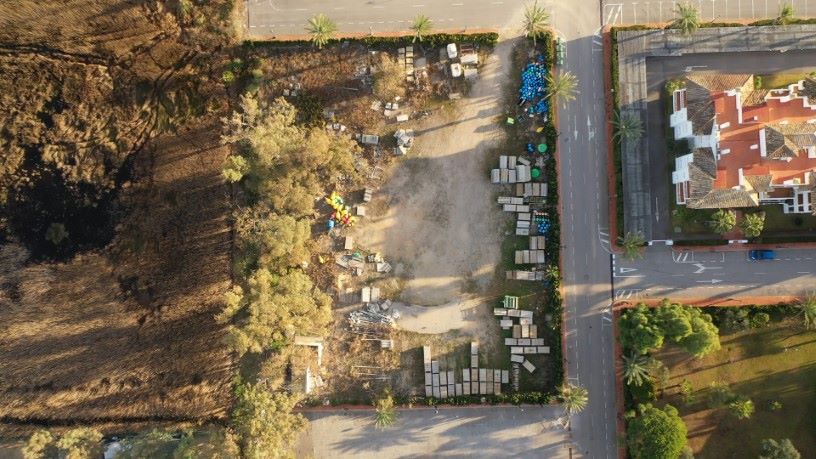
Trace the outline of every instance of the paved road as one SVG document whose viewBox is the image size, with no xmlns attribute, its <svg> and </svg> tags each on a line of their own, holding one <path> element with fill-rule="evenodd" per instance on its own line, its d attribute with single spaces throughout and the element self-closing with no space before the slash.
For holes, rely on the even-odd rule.
<svg viewBox="0 0 816 459">
<path fill-rule="evenodd" d="M 323 0 L 247 0 L 247 25 L 250 36 L 266 36 L 303 34 L 308 19 L 320 13 L 326 14 L 335 21 L 341 33 L 362 32 L 376 33 L 402 31 L 408 31 L 413 18 L 420 14 L 425 14 L 431 18 L 436 29 L 471 30 L 483 28 L 501 28 L 524 4 L 522 0 L 343 0 L 328 1 Z"/>
<path fill-rule="evenodd" d="M 675 16 L 673 11 L 678 0 L 654 0 L 648 1 L 636 0 L 603 0 L 603 16 L 604 24 L 613 24 L 617 25 L 667 22 L 673 20 Z M 702 20 L 720 22 L 737 19 L 756 20 L 778 16 L 780 0 L 691 0 L 692 4 L 696 6 Z M 816 0 L 785 0 L 791 3 L 799 17 L 811 17 L 816 16 Z"/>
<path fill-rule="evenodd" d="M 648 256 L 636 261 L 627 261 L 621 257 L 616 257 L 613 263 L 613 271 L 616 299 L 633 303 L 640 299 L 660 299 L 666 297 L 673 299 L 693 298 L 714 299 L 717 304 L 728 304 L 728 299 L 743 296 L 799 296 L 816 289 L 816 250 L 790 249 L 776 249 L 776 260 L 752 261 L 748 258 L 748 251 L 714 252 L 699 252 L 683 251 L 679 247 L 650 247 Z"/>
<path fill-rule="evenodd" d="M 597 2 L 549 2 L 555 28 L 567 41 L 567 57 L 564 69 L 576 75 L 580 83 L 576 100 L 559 109 L 560 182 L 562 205 L 562 256 L 566 315 L 565 330 L 567 345 L 565 354 L 570 382 L 586 387 L 589 392 L 589 404 L 585 411 L 577 415 L 573 421 L 574 438 L 584 457 L 599 459 L 617 457 L 617 445 L 612 317 L 610 312 L 611 294 L 608 242 L 597 235 L 608 225 L 605 135 L 603 53 L 597 32 L 601 25 L 600 8 Z"/>
<path fill-rule="evenodd" d="M 353 458 L 463 457 L 478 458 L 510 457 L 515 458 L 569 458 L 570 443 L 567 432 L 559 422 L 562 410 L 553 406 L 499 407 L 441 408 L 437 412 L 431 408 L 417 408 L 399 411 L 395 424 L 388 429 L 376 429 L 373 424 L 374 411 L 334 411 L 305 414 L 311 425 L 295 445 L 295 457 L 314 457 L 318 459 Z"/>
</svg>

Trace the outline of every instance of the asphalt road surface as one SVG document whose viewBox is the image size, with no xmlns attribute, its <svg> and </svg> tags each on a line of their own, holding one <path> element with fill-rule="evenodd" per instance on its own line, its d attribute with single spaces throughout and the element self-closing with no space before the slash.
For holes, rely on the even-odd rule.
<svg viewBox="0 0 816 459">
<path fill-rule="evenodd" d="M 553 458 L 566 459 L 571 457 L 568 431 L 564 427 L 563 410 L 553 406 L 495 407 L 481 407 L 441 408 L 437 410 L 425 407 L 398 411 L 395 423 L 386 429 L 374 428 L 374 410 L 310 412 L 305 414 L 311 424 L 295 446 L 295 457 L 314 457 L 318 459 L 355 458 L 417 458 L 421 457 L 518 458 Z"/>
<path fill-rule="evenodd" d="M 669 22 L 675 18 L 674 8 L 678 0 L 653 0 L 649 1 L 615 0 L 603 0 L 603 16 L 604 24 L 619 25 Z M 709 22 L 721 22 L 740 19 L 749 20 L 755 20 L 778 17 L 780 0 L 690 0 L 691 4 L 698 8 L 701 20 Z M 816 0 L 786 0 L 786 3 L 791 3 L 798 17 L 811 17 L 816 16 Z"/>
<path fill-rule="evenodd" d="M 434 29 L 463 31 L 487 28 L 501 28 L 525 4 L 520 0 L 334 0 L 330 2 L 324 0 L 247 0 L 247 30 L 251 36 L 301 35 L 306 33 L 305 29 L 308 19 L 320 13 L 326 14 L 336 23 L 341 33 L 375 33 L 408 31 L 412 21 L 420 13 L 431 18 Z"/>
<path fill-rule="evenodd" d="M 711 299 L 713 304 L 726 305 L 735 298 L 747 296 L 801 296 L 816 289 L 816 249 L 775 249 L 776 258 L 772 260 L 751 261 L 747 250 L 720 252 L 683 251 L 678 246 L 673 249 L 665 247 L 650 247 L 647 257 L 634 261 L 628 261 L 617 255 L 613 262 L 613 272 L 616 300 L 634 303 L 641 299 L 661 299 L 665 297 L 676 299 L 690 298 Z"/>
</svg>

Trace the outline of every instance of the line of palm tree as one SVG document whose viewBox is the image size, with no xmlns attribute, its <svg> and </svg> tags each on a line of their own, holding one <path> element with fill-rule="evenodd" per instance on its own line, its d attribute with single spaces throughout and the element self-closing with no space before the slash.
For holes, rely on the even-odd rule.
<svg viewBox="0 0 816 459">
<path fill-rule="evenodd" d="M 671 23 L 669 27 L 672 28 L 680 29 L 683 35 L 691 35 L 699 29 L 700 22 L 698 10 L 690 3 L 677 3 L 675 11 L 676 19 Z"/>
<path fill-rule="evenodd" d="M 643 382 L 649 379 L 649 371 L 651 364 L 650 360 L 647 356 L 634 352 L 627 356 L 623 355 L 623 375 L 625 380 L 628 385 L 641 386 Z"/>
<path fill-rule="evenodd" d="M 628 232 L 625 236 L 619 239 L 623 252 L 623 257 L 628 260 L 634 260 L 642 257 L 646 241 L 642 233 L 638 232 Z"/>
<path fill-rule="evenodd" d="M 415 17 L 411 26 L 410 25 L 410 29 L 414 31 L 414 35 L 413 42 L 422 41 L 423 37 L 429 33 L 433 26 L 431 19 L 427 16 L 423 14 L 419 14 L 419 15 Z"/>
<path fill-rule="evenodd" d="M 806 329 L 816 329 L 816 293 L 810 293 L 797 301 L 796 305 L 803 317 L 803 323 Z"/>
<path fill-rule="evenodd" d="M 564 103 L 574 100 L 576 96 L 579 92 L 577 88 L 578 82 L 577 77 L 569 71 L 555 75 L 551 73 L 547 77 L 547 98 Z"/>
<path fill-rule="evenodd" d="M 533 39 L 534 48 L 537 43 L 537 39 L 543 36 L 547 31 L 549 23 L 549 13 L 542 7 L 538 5 L 537 1 L 530 5 L 526 6 L 523 24 L 523 30 L 526 37 Z"/>
<path fill-rule="evenodd" d="M 311 36 L 312 43 L 320 49 L 327 44 L 330 39 L 333 38 L 337 28 L 336 24 L 324 14 L 321 13 L 309 19 L 306 29 Z"/>
<path fill-rule="evenodd" d="M 614 141 L 631 140 L 638 140 L 642 135 L 644 131 L 640 117 L 632 113 L 624 113 L 626 114 L 617 113 L 613 121 L 614 130 L 613 137 Z"/>
<path fill-rule="evenodd" d="M 787 25 L 795 20 L 795 11 L 791 3 L 787 2 L 787 3 L 781 5 L 780 7 L 779 14 L 775 22 L 779 25 Z"/>
<path fill-rule="evenodd" d="M 587 389 L 581 386 L 577 386 L 568 384 L 562 384 L 559 388 L 559 393 L 558 398 L 563 405 L 568 416 L 583 411 L 586 407 L 588 403 L 588 393 Z"/>
</svg>

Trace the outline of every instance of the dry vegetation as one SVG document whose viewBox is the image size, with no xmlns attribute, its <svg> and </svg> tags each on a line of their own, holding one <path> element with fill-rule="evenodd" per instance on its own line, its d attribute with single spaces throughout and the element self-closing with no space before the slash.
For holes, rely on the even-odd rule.
<svg viewBox="0 0 816 459">
<path fill-rule="evenodd" d="M 4 245 L 0 246 L 0 388 L 2 433 L 21 433 L 32 424 L 59 426 L 79 422 L 101 425 L 197 421 L 224 418 L 231 403 L 232 360 L 221 342 L 225 331 L 212 317 L 221 309 L 220 297 L 230 284 L 230 247 L 228 191 L 219 172 L 229 149 L 220 144 L 218 116 L 226 110 L 226 94 L 220 79 L 224 58 L 217 51 L 230 42 L 224 32 L 201 21 L 202 14 L 229 25 L 228 2 L 211 2 L 192 11 L 175 11 L 175 2 L 78 0 L 65 2 L 30 1 L 0 3 L 0 148 L 5 152 L 0 167 L 0 207 Z M 60 244 L 45 241 L 44 235 L 53 223 L 63 223 L 69 236 Z"/>
</svg>

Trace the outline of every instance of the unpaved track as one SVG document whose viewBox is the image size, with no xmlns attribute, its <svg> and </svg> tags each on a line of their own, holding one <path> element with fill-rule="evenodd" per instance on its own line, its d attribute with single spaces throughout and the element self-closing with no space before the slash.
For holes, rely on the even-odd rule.
<svg viewBox="0 0 816 459">
<path fill-rule="evenodd" d="M 382 189 L 378 190 L 376 199 L 384 199 L 389 206 L 382 215 L 376 215 L 355 229 L 355 238 L 362 246 L 379 252 L 403 265 L 408 279 L 400 298 L 404 302 L 422 305 L 440 305 L 457 298 L 466 292 L 484 293 L 496 273 L 503 234 L 502 213 L 496 208 L 495 199 L 498 189 L 490 184 L 488 174 L 495 151 L 505 136 L 500 125 L 504 111 L 502 86 L 507 82 L 514 40 L 501 41 L 480 69 L 481 74 L 471 89 L 468 97 L 459 102 L 455 113 L 439 113 L 417 128 L 416 147 L 393 168 Z"/>
</svg>

